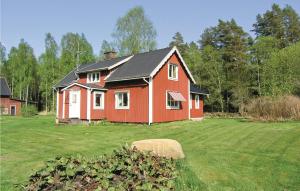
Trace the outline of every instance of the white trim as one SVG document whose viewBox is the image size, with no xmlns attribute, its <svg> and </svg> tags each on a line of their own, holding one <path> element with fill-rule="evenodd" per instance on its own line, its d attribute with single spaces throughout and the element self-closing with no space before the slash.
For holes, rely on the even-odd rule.
<svg viewBox="0 0 300 191">
<path fill-rule="evenodd" d="M 197 92 L 191 92 L 189 93 L 196 94 L 209 96 L 210 94 L 201 93 Z"/>
<path fill-rule="evenodd" d="M 57 102 L 56 103 L 56 117 L 59 118 L 59 91 L 60 90 L 56 91 L 57 96 L 56 97 L 57 101 L 56 99 Z"/>
<path fill-rule="evenodd" d="M 130 91 L 128 90 L 118 90 L 120 91 L 116 91 L 114 92 L 115 98 L 115 109 L 119 110 L 120 109 L 130 109 Z M 128 101 L 128 106 L 118 106 L 117 101 L 117 94 L 120 93 L 127 93 Z"/>
<path fill-rule="evenodd" d="M 113 82 L 124 81 L 138 79 L 149 78 L 149 76 L 143 76 L 141 77 L 140 77 L 126 78 L 123 79 L 111 80 L 105 82 Z"/>
<path fill-rule="evenodd" d="M 10 110 L 9 115 L 13 115 L 11 113 L 11 107 L 15 107 L 15 115 L 14 116 L 18 115 L 17 114 L 17 109 L 16 105 L 10 105 Z"/>
<path fill-rule="evenodd" d="M 155 76 L 153 75 L 157 75 L 156 74 L 173 54 L 174 53 L 176 52 L 179 58 L 183 65 L 189 76 L 193 82 L 194 83 L 196 83 L 192 75 L 184 61 L 177 48 L 176 47 L 175 45 L 171 50 L 164 58 L 156 68 L 151 72 L 150 76 L 153 77 Z"/>
<path fill-rule="evenodd" d="M 180 110 L 181 109 L 180 106 L 180 101 L 174 101 L 179 103 L 177 108 L 177 105 L 176 107 L 174 106 L 168 106 L 168 92 L 174 92 L 176 91 L 166 90 L 166 109 L 171 110 Z"/>
<path fill-rule="evenodd" d="M 64 91 L 73 86 L 76 85 L 80 87 L 87 88 L 85 89 L 98 90 L 108 90 L 104 88 L 92 88 L 81 84 L 76 82 L 73 83 L 66 87 L 61 90 L 62 91 Z"/>
<path fill-rule="evenodd" d="M 199 109 L 200 107 L 200 96 L 199 95 L 195 95 L 195 109 Z"/>
<path fill-rule="evenodd" d="M 105 97 L 104 92 L 100 91 L 94 91 L 93 94 L 93 109 L 97 110 L 101 109 L 102 111 L 104 108 L 104 100 L 105 98 L 104 99 L 104 95 Z M 100 106 L 96 106 L 95 104 L 96 98 L 96 94 L 101 94 Z"/>
<path fill-rule="evenodd" d="M 134 55 L 128 57 L 127 58 L 122 60 L 111 66 L 106 69 L 110 70 L 126 62 L 131 59 Z"/>
<path fill-rule="evenodd" d="M 87 75 L 87 83 L 99 83 L 101 80 L 101 72 L 99 71 L 97 72 L 89 72 L 85 75 Z M 93 79 L 93 75 L 96 74 L 97 74 L 98 72 L 99 76 L 98 80 L 92 81 L 90 81 L 89 77 L 92 75 L 91 79 L 92 77 Z"/>
<path fill-rule="evenodd" d="M 178 65 L 174 63 L 170 63 L 169 61 L 168 66 L 168 78 L 169 80 L 178 81 L 178 77 L 179 79 L 178 74 Z M 172 66 L 176 66 L 176 72 L 175 70 L 176 74 L 176 78 L 172 77 L 169 76 L 170 72 L 169 74 L 170 70 L 169 72 L 171 64 Z"/>
<path fill-rule="evenodd" d="M 191 114 L 192 104 L 191 100 L 192 102 L 191 98 L 192 94 L 190 92 L 190 79 L 188 79 L 188 108 L 189 106 L 188 113 L 189 119 L 191 119 Z"/>
<path fill-rule="evenodd" d="M 149 103 L 149 107 L 148 105 L 149 108 L 148 115 L 149 120 L 148 123 L 150 125 L 153 121 L 153 80 L 150 76 L 149 80 L 148 87 L 149 96 L 148 94 Z"/>
<path fill-rule="evenodd" d="M 115 68 L 114 70 L 110 71 L 108 75 L 104 78 L 105 81 L 110 77 L 113 72 L 115 72 Z"/>
<path fill-rule="evenodd" d="M 65 117 L 65 91 L 63 91 L 63 106 L 62 111 L 63 109 L 62 115 L 62 119 L 66 118 Z"/>
<path fill-rule="evenodd" d="M 89 88 L 87 91 L 87 119 L 90 123 L 91 119 L 91 91 Z"/>
</svg>

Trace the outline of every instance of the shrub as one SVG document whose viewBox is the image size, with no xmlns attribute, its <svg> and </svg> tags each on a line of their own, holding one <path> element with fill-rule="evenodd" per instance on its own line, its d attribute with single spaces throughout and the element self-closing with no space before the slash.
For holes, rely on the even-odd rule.
<svg viewBox="0 0 300 191">
<path fill-rule="evenodd" d="M 270 97 L 262 97 L 251 100 L 246 106 L 246 113 L 247 115 L 256 119 L 263 120 L 277 121 L 288 120 L 300 120 L 300 98 L 296 96 L 283 96 L 281 97 L 274 98 Z"/>
<path fill-rule="evenodd" d="M 36 115 L 37 115 L 38 112 L 36 107 L 33 105 L 29 105 L 25 106 L 26 105 L 22 106 L 21 110 L 22 116 L 26 117 L 30 117 Z"/>
<path fill-rule="evenodd" d="M 105 155 L 99 158 L 90 160 L 83 157 L 57 157 L 53 160 L 48 161 L 45 166 L 30 177 L 29 182 L 24 189 L 30 191 L 33 190 L 101 190 L 105 191 L 120 190 L 174 190 L 176 176 L 177 176 L 175 164 L 174 160 L 153 155 L 150 153 L 141 152 L 135 149 L 130 149 L 126 146 L 114 152 L 109 156 Z"/>
</svg>

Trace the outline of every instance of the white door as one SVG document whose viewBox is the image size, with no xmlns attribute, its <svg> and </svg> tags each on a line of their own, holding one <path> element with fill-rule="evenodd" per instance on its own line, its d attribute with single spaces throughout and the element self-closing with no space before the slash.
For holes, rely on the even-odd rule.
<svg viewBox="0 0 300 191">
<path fill-rule="evenodd" d="M 80 118 L 80 91 L 70 91 L 69 96 L 69 118 Z"/>
</svg>

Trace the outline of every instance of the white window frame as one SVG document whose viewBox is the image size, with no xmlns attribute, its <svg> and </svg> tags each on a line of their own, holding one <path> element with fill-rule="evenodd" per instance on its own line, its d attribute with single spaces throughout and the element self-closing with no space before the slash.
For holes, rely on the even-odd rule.
<svg viewBox="0 0 300 191">
<path fill-rule="evenodd" d="M 179 111 L 180 107 L 180 101 L 172 101 L 178 104 L 175 104 L 177 105 L 171 106 L 168 104 L 168 100 L 169 92 L 170 92 L 172 91 L 166 91 L 166 109 L 178 109 Z"/>
<path fill-rule="evenodd" d="M 169 63 L 168 66 L 168 78 L 169 80 L 173 80 L 177 81 L 178 79 L 178 65 L 173 63 Z M 176 67 L 175 72 L 176 77 L 175 75 L 175 77 L 171 75 L 170 77 L 170 68 L 172 67 Z"/>
<path fill-rule="evenodd" d="M 104 95 L 105 97 L 104 92 L 98 91 L 94 91 L 93 94 L 93 109 L 104 109 L 104 100 L 105 98 L 104 99 Z M 100 95 L 99 94 L 101 95 L 100 106 L 96 106 L 96 95 Z"/>
<path fill-rule="evenodd" d="M 89 72 L 91 73 L 87 73 L 87 83 L 95 83 L 100 82 L 101 76 L 100 72 Z M 93 75 L 95 75 L 98 74 L 99 76 L 100 77 L 96 80 L 94 80 L 92 79 Z"/>
<path fill-rule="evenodd" d="M 122 91 L 115 91 L 115 109 L 130 109 L 130 91 L 126 90 Z M 128 102 L 127 106 L 119 106 L 119 101 L 118 96 L 119 94 L 123 94 L 125 93 L 127 94 Z"/>
<path fill-rule="evenodd" d="M 200 107 L 200 96 L 199 95 L 195 95 L 195 109 L 199 109 Z"/>
</svg>

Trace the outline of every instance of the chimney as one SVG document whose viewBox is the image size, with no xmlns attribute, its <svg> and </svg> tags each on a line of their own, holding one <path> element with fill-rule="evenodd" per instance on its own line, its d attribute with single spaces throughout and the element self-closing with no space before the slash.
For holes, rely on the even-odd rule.
<svg viewBox="0 0 300 191">
<path fill-rule="evenodd" d="M 104 52 L 104 56 L 105 60 L 109 60 L 115 58 L 116 58 L 117 54 L 117 52 L 113 51 L 106 51 L 108 52 Z"/>
</svg>

